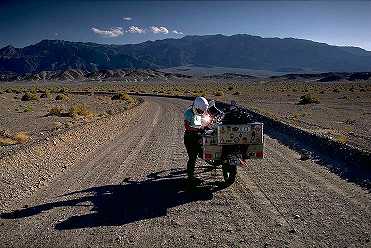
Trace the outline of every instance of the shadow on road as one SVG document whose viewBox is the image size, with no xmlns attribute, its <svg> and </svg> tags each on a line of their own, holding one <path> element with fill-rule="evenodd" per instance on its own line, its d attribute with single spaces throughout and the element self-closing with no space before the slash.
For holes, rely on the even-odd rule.
<svg viewBox="0 0 371 248">
<path fill-rule="evenodd" d="M 87 206 L 91 203 L 92 208 L 89 213 L 81 215 L 72 216 L 65 220 L 56 224 L 55 228 L 59 230 L 105 226 L 115 226 L 152 218 L 163 216 L 167 215 L 167 209 L 177 206 L 196 201 L 203 201 L 212 199 L 213 193 L 223 188 L 222 184 L 214 183 L 204 183 L 187 191 L 184 171 L 174 169 L 167 171 L 162 171 L 149 174 L 145 181 L 132 181 L 126 178 L 121 185 L 108 185 L 89 188 L 85 190 L 73 192 L 65 195 L 62 197 L 75 197 L 71 199 L 43 204 L 18 210 L 8 213 L 2 213 L 0 217 L 4 219 L 13 219 L 30 217 L 55 208 Z M 205 172 L 210 168 L 204 168 Z"/>
</svg>

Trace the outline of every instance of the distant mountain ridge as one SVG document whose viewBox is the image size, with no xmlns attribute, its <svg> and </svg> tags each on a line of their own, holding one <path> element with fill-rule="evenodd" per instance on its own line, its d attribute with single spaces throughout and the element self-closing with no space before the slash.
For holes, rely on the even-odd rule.
<svg viewBox="0 0 371 248">
<path fill-rule="evenodd" d="M 0 81 L 40 81 L 38 80 L 45 81 L 55 80 L 62 81 L 80 81 L 87 80 L 91 81 L 112 80 L 125 80 L 138 81 L 150 79 L 165 79 L 190 78 L 191 76 L 184 75 L 179 73 L 168 73 L 150 69 L 129 69 L 99 70 L 91 72 L 86 70 L 74 69 L 69 69 L 67 70 L 45 71 L 32 73 L 28 73 L 20 75 L 16 73 L 8 72 L 0 72 Z"/>
<path fill-rule="evenodd" d="M 263 70 L 280 71 L 293 73 L 303 71 L 342 71 L 346 72 L 357 71 L 371 71 L 371 52 L 355 47 L 343 47 L 333 46 L 308 40 L 289 38 L 265 38 L 242 34 L 229 36 L 219 35 L 187 36 L 180 39 L 168 39 L 153 41 L 147 41 L 139 44 L 117 45 L 109 45 L 92 43 L 74 42 L 59 40 L 44 40 L 36 44 L 21 48 L 16 48 L 9 46 L 0 49 L 0 71 L 20 74 L 36 72 L 74 69 L 91 71 L 118 69 L 156 69 L 190 65 L 209 67 L 222 67 L 247 68 L 257 70 Z"/>
</svg>

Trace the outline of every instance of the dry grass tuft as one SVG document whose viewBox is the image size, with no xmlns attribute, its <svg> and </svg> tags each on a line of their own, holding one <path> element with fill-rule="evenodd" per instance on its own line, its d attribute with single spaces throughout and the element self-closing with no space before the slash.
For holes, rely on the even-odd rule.
<svg viewBox="0 0 371 248">
<path fill-rule="evenodd" d="M 33 109 L 32 105 L 27 105 L 23 111 L 24 112 L 32 112 L 33 110 Z"/>
<path fill-rule="evenodd" d="M 59 100 L 68 101 L 69 99 L 69 97 L 67 95 L 63 94 L 58 94 L 55 99 L 55 100 Z"/>
<path fill-rule="evenodd" d="M 13 145 L 17 143 L 16 141 L 8 137 L 4 137 L 0 136 L 0 146 Z"/>
<path fill-rule="evenodd" d="M 36 93 L 31 92 L 27 92 L 22 96 L 21 100 L 24 101 L 38 100 L 39 99 Z"/>
<path fill-rule="evenodd" d="M 50 90 L 45 90 L 45 92 L 43 92 L 40 96 L 40 98 L 46 98 L 51 99 L 52 97 Z"/>
<path fill-rule="evenodd" d="M 125 92 L 121 92 L 117 94 L 116 94 L 111 97 L 111 100 L 121 100 L 125 101 L 130 104 L 131 103 L 135 100 Z"/>
<path fill-rule="evenodd" d="M 217 91 L 213 94 L 216 96 L 224 96 L 224 92 L 220 90 Z"/>
<path fill-rule="evenodd" d="M 86 117 L 91 117 L 95 114 L 94 113 L 90 111 L 86 105 L 73 105 L 69 110 L 68 115 L 71 117 L 83 116 Z"/>
<path fill-rule="evenodd" d="M 319 103 L 319 99 L 318 98 L 313 96 L 309 94 L 308 94 L 301 96 L 299 102 L 299 104 L 303 105 L 306 104 L 317 104 Z"/>
<path fill-rule="evenodd" d="M 336 135 L 335 139 L 337 140 L 335 141 L 341 142 L 339 143 L 346 144 L 348 141 L 348 137 L 344 135 L 340 134 L 338 135 Z"/>
<path fill-rule="evenodd" d="M 61 107 L 53 107 L 49 109 L 48 114 L 48 115 L 53 116 L 62 116 L 63 108 Z"/>
<path fill-rule="evenodd" d="M 20 132 L 16 133 L 16 134 L 14 138 L 17 142 L 18 143 L 19 143 L 23 144 L 28 142 L 30 138 L 30 137 L 27 132 Z"/>
</svg>

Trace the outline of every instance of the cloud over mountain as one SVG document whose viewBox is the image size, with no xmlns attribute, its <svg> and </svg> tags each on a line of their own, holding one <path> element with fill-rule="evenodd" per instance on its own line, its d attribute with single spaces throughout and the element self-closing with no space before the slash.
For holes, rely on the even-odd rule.
<svg viewBox="0 0 371 248">
<path fill-rule="evenodd" d="M 169 30 L 165 27 L 161 26 L 159 27 L 155 26 L 151 26 L 150 29 L 150 31 L 156 34 L 160 33 L 167 34 L 169 33 Z"/>
<path fill-rule="evenodd" d="M 173 30 L 172 33 L 177 34 L 183 35 L 185 33 L 175 30 Z"/>
<path fill-rule="evenodd" d="M 104 30 L 93 27 L 92 26 L 91 30 L 98 35 L 102 36 L 103 37 L 107 37 L 111 38 L 120 36 L 124 34 L 122 27 L 113 27 L 108 30 Z"/>
<path fill-rule="evenodd" d="M 140 34 L 145 33 L 145 30 L 142 28 L 135 26 L 130 26 L 127 30 L 128 33 L 136 33 Z"/>
</svg>

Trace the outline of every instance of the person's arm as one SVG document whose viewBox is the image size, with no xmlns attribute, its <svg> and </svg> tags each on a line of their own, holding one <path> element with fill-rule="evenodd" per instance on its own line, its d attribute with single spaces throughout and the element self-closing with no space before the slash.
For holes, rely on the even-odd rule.
<svg viewBox="0 0 371 248">
<path fill-rule="evenodd" d="M 190 122 L 186 120 L 184 122 L 184 126 L 186 131 L 195 132 L 197 132 L 203 129 L 199 128 L 201 129 L 197 128 L 191 127 Z"/>
</svg>

